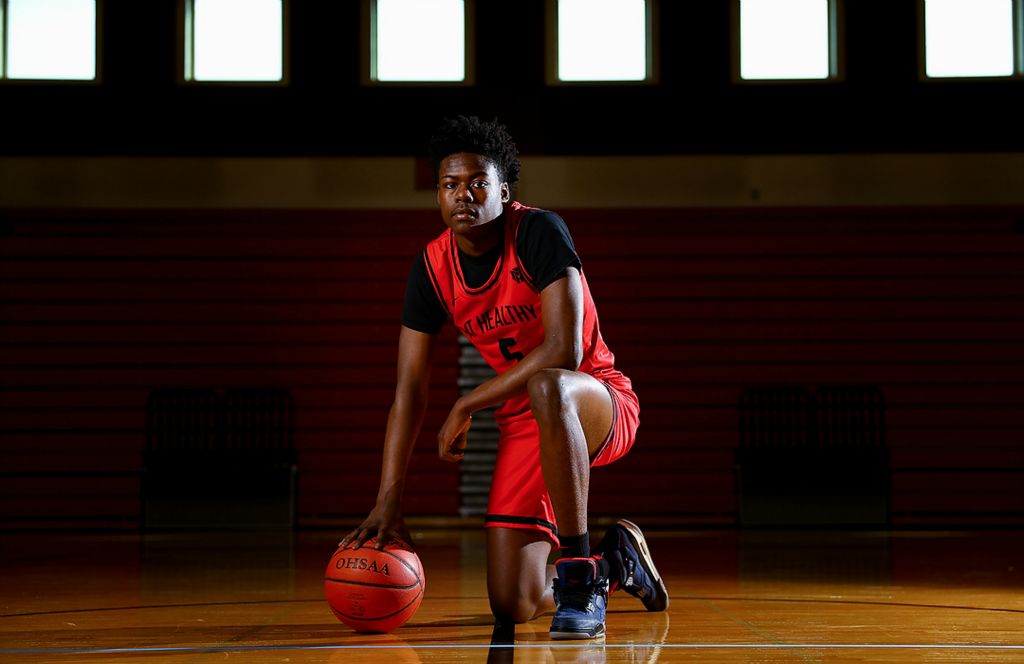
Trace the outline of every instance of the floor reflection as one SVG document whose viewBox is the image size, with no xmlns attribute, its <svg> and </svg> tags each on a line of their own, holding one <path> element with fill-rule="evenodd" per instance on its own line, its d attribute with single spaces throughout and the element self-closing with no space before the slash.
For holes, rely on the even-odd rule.
<svg viewBox="0 0 1024 664">
<path fill-rule="evenodd" d="M 857 537 L 845 532 L 797 531 L 763 531 L 749 530 L 740 532 L 738 542 L 738 575 L 741 586 L 752 583 L 780 582 L 877 585 L 887 584 L 891 581 L 890 542 L 888 538 Z"/>
<path fill-rule="evenodd" d="M 203 593 L 203 588 L 216 588 L 219 597 L 226 592 L 249 599 L 288 599 L 294 597 L 295 535 L 291 530 L 271 531 L 257 532 L 147 534 L 141 538 L 141 597 L 143 602 L 158 603 L 175 599 L 184 594 L 192 597 Z"/>
<path fill-rule="evenodd" d="M 552 663 L 579 664 L 602 664 L 608 661 L 636 664 L 654 664 L 662 656 L 662 647 L 669 637 L 670 621 L 668 612 L 649 613 L 640 628 L 635 626 L 628 629 L 615 631 L 615 613 L 610 611 L 608 619 L 609 629 L 613 631 L 614 642 L 609 645 L 605 637 L 593 640 L 545 642 L 546 633 L 537 633 L 534 626 L 517 641 L 515 625 L 496 623 L 492 632 L 487 660 L 488 664 L 548 664 Z"/>
<path fill-rule="evenodd" d="M 493 628 L 487 660 L 488 664 L 512 664 L 515 659 L 515 651 L 513 647 L 515 643 L 515 625 L 501 622 L 496 622 Z"/>
<path fill-rule="evenodd" d="M 487 597 L 484 534 L 466 531 L 417 534 L 428 590 L 418 614 L 392 635 L 366 635 L 353 632 L 332 615 L 323 596 L 323 569 L 337 541 L 335 532 L 0 533 L 0 661 L 115 661 L 110 648 L 123 651 L 116 661 L 203 662 L 243 653 L 243 661 L 432 663 L 437 662 L 574 662 L 779 661 L 925 661 L 1021 661 L 1021 617 L 1024 613 L 1024 531 L 995 529 L 982 531 L 723 531 L 651 532 L 649 541 L 672 598 L 668 613 L 647 613 L 634 597 L 616 592 L 609 600 L 606 641 L 550 641 L 550 614 L 514 627 L 495 628 Z M 54 570 L 74 570 L 73 579 Z"/>
<path fill-rule="evenodd" d="M 420 652 L 412 645 L 406 641 L 392 634 L 375 634 L 367 639 L 368 643 L 374 649 L 369 651 L 374 660 L 384 662 L 388 664 L 421 664 Z M 365 654 L 354 650 L 340 649 L 332 652 L 327 664 L 349 664 L 360 655 Z M 367 661 L 365 657 L 357 659 L 359 661 Z M 424 654 L 432 654 L 429 650 Z"/>
</svg>

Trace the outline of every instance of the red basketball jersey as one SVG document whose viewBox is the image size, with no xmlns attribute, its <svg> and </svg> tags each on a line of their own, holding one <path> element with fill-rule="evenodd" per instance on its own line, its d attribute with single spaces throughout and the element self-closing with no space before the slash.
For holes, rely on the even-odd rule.
<svg viewBox="0 0 1024 664">
<path fill-rule="evenodd" d="M 514 202 L 505 209 L 504 248 L 493 273 L 482 286 L 473 289 L 466 284 L 459 262 L 454 233 L 449 229 L 428 244 L 425 253 L 425 263 L 433 286 L 442 304 L 458 329 L 477 349 L 496 372 L 503 373 L 544 341 L 540 294 L 533 287 L 532 277 L 522 264 L 516 250 L 516 239 L 522 220 L 533 209 Z M 583 296 L 583 356 L 579 371 L 588 373 L 601 380 L 627 388 L 631 387 L 629 379 L 614 368 L 614 357 L 601 337 L 597 313 L 585 276 L 581 273 Z M 524 392 L 508 400 L 496 413 L 499 423 L 530 414 L 528 395 Z"/>
</svg>

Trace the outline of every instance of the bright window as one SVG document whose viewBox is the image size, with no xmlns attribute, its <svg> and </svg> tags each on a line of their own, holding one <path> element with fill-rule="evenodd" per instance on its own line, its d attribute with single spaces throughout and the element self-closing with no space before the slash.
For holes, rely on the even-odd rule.
<svg viewBox="0 0 1024 664">
<path fill-rule="evenodd" d="M 647 3 L 643 0 L 557 0 L 557 78 L 561 81 L 642 81 L 648 78 L 648 36 Z"/>
<path fill-rule="evenodd" d="M 283 0 L 185 0 L 185 79 L 192 81 L 281 81 L 283 77 Z"/>
<path fill-rule="evenodd" d="M 966 77 L 1011 76 L 1014 72 L 1013 0 L 925 0 L 925 68 L 927 77 Z"/>
<path fill-rule="evenodd" d="M 371 78 L 376 81 L 391 82 L 460 82 L 466 79 L 466 10 L 464 0 L 374 0 L 371 22 Z"/>
<path fill-rule="evenodd" d="M 830 0 L 740 0 L 740 77 L 747 80 L 798 79 L 827 79 L 832 75 Z"/>
<path fill-rule="evenodd" d="M 4 10 L 3 59 L 2 77 L 12 79 L 53 80 L 94 80 L 96 76 L 96 0 L 7 0 L 0 5 Z"/>
</svg>

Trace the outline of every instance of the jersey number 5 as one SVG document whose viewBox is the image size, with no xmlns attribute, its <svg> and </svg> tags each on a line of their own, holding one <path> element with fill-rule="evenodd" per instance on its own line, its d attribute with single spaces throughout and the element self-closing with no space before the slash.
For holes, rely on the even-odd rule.
<svg viewBox="0 0 1024 664">
<path fill-rule="evenodd" d="M 525 357 L 522 353 L 513 351 L 511 349 L 516 343 L 515 338 L 500 338 L 498 343 L 502 356 L 509 361 L 520 361 Z"/>
</svg>

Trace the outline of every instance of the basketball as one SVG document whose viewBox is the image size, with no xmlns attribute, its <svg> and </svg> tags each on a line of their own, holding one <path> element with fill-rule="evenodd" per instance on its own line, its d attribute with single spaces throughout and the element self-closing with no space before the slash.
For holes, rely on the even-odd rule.
<svg viewBox="0 0 1024 664">
<path fill-rule="evenodd" d="M 414 615 L 421 603 L 425 587 L 425 580 L 421 562 L 416 553 L 403 543 L 394 541 L 381 550 L 373 549 L 374 539 L 370 539 L 359 549 L 339 547 L 331 557 L 325 572 L 324 589 L 329 606 L 337 618 L 358 632 L 384 633 L 395 630 Z"/>
</svg>

